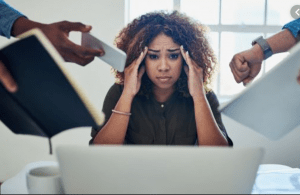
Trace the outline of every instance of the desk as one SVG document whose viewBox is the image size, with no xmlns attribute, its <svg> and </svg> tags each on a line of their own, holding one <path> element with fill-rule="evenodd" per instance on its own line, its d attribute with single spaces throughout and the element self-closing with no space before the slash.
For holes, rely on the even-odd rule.
<svg viewBox="0 0 300 195">
<path fill-rule="evenodd" d="M 44 166 L 57 166 L 58 164 L 57 162 L 49 161 L 37 161 L 39 162 L 34 162 L 27 165 L 15 176 L 12 178 L 2 183 L 1 188 L 1 193 L 4 194 L 28 194 L 27 186 L 26 181 L 26 175 L 31 169 Z"/>
<path fill-rule="evenodd" d="M 264 164 L 260 166 L 257 175 L 255 183 L 253 187 L 252 194 L 300 194 L 300 169 L 296 168 L 292 168 L 284 165 L 270 164 Z M 59 164 L 56 162 L 44 161 L 37 162 L 31 163 L 25 166 L 23 170 L 14 177 L 4 182 L 1 186 L 1 193 L 6 194 L 28 194 L 26 183 L 26 174 L 30 169 L 43 166 L 48 166 L 55 165 Z"/>
<path fill-rule="evenodd" d="M 264 165 L 260 165 L 253 188 L 252 194 L 300 194 L 300 169 L 298 168 L 292 168 L 288 166 L 275 164 L 268 164 Z"/>
</svg>

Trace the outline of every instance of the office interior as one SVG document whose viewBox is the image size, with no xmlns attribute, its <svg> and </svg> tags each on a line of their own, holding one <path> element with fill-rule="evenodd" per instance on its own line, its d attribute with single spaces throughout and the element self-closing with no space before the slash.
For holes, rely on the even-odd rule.
<svg viewBox="0 0 300 195">
<path fill-rule="evenodd" d="M 234 0 L 220 0 L 210 1 L 215 3 L 208 4 L 203 0 L 194 1 L 190 0 L 166 0 L 166 5 L 155 3 L 156 1 L 144 0 L 149 9 L 185 9 L 187 14 L 196 17 L 201 23 L 201 16 L 197 16 L 198 11 L 204 12 L 208 10 L 220 10 L 210 13 L 215 14 L 215 19 L 208 19 L 202 22 L 211 28 L 211 40 L 220 63 L 220 73 L 224 75 L 216 78 L 214 90 L 218 92 L 219 102 L 224 103 L 234 96 L 234 94 L 244 89 L 243 84 L 235 84 L 229 68 L 229 63 L 234 53 L 251 47 L 251 41 L 259 35 L 270 36 L 281 29 L 280 26 L 292 20 L 289 10 L 296 1 L 270 0 L 252 0 L 248 1 Z M 143 10 L 139 10 L 142 0 L 67 0 L 54 0 L 50 1 L 30 0 L 23 1 L 19 0 L 5 0 L 9 4 L 24 14 L 29 18 L 44 23 L 51 23 L 66 20 L 74 22 L 78 21 L 93 26 L 92 33 L 106 41 L 112 43 L 118 32 L 134 17 L 141 14 Z M 76 128 L 65 131 L 53 137 L 52 141 L 54 153 L 50 156 L 49 151 L 48 139 L 40 137 L 24 135 L 17 135 L 11 132 L 4 124 L 0 122 L 0 182 L 3 182 L 17 174 L 23 167 L 32 162 L 41 161 L 56 161 L 55 148 L 60 145 L 74 145 L 87 146 L 90 139 L 91 127 Z M 227 131 L 234 143 L 234 147 L 251 147 L 256 146 L 265 148 L 264 164 L 281 164 L 296 168 L 300 166 L 299 156 L 300 152 L 300 127 L 298 127 L 278 141 L 270 140 L 249 128 L 238 123 L 223 115 L 223 121 Z M 114 82 L 114 78 L 108 65 L 96 58 L 92 63 L 84 67 L 70 63 L 65 63 L 65 67 L 78 82 L 99 110 L 101 110 L 104 98 L 108 90 Z M 237 15 L 225 15 L 234 7 L 235 12 L 242 15 L 233 25 L 230 21 Z M 71 40 L 80 45 L 81 34 L 73 32 L 69 35 Z M 274 58 L 271 65 L 264 65 L 264 71 L 268 72 L 281 58 Z M 191 9 L 183 7 L 192 2 L 197 3 L 202 2 L 201 6 Z M 0 36 L 0 47 L 4 46 L 14 39 L 9 40 Z M 226 80 L 232 85 L 224 86 L 218 83 Z M 257 26 L 262 28 L 263 32 L 257 32 Z M 229 40 L 232 44 L 227 45 L 225 39 Z M 280 11 L 276 13 L 276 7 L 280 7 Z M 266 11 L 272 14 L 267 18 Z M 250 21 L 254 14 L 256 18 Z M 240 45 L 235 48 L 231 45 Z M 261 15 L 263 19 L 258 19 Z M 283 58 L 287 54 L 282 54 Z M 238 36 L 234 37 L 235 32 Z"/>
</svg>

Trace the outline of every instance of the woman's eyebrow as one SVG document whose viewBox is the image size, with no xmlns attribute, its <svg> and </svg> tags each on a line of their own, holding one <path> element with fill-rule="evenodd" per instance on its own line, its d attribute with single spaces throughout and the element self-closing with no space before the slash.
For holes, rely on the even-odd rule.
<svg viewBox="0 0 300 195">
<path fill-rule="evenodd" d="M 154 50 L 149 48 L 148 51 L 156 52 L 160 52 L 160 50 Z"/>
<path fill-rule="evenodd" d="M 169 49 L 166 51 L 170 52 L 174 52 L 180 50 L 180 48 L 176 48 L 174 49 Z M 156 52 L 160 52 L 160 50 L 148 49 L 148 51 Z"/>
<path fill-rule="evenodd" d="M 180 50 L 180 48 L 175 48 L 177 49 L 168 49 L 169 52 L 174 52 Z"/>
</svg>

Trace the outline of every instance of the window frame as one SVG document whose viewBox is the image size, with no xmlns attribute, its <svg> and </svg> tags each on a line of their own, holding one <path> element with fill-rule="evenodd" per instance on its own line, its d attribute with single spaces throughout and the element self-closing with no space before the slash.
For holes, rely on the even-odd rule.
<svg viewBox="0 0 300 195">
<path fill-rule="evenodd" d="M 206 24 L 210 29 L 210 32 L 214 32 L 218 33 L 218 51 L 216 54 L 219 64 L 219 66 L 221 66 L 220 59 L 222 52 L 221 50 L 222 32 L 245 33 L 261 33 L 266 38 L 268 33 L 269 34 L 274 34 L 278 32 L 282 29 L 282 25 L 267 25 L 268 7 L 268 0 L 263 0 L 265 1 L 264 6 L 264 21 L 263 25 L 248 25 L 244 24 L 238 25 L 230 25 L 222 24 L 221 20 L 222 16 L 222 1 L 224 0 L 219 0 L 219 19 L 218 24 L 214 25 Z M 216 87 L 216 91 L 214 91 L 221 103 L 229 100 L 237 94 L 229 95 L 223 95 L 219 92 L 221 91 L 220 79 L 222 72 L 220 71 L 217 76 L 214 84 Z M 129 8 L 130 6 L 130 0 L 125 0 L 126 5 L 125 6 L 127 11 L 125 11 L 125 23 L 127 24 L 129 22 L 130 16 L 129 18 L 130 12 Z M 181 0 L 173 0 L 173 10 L 181 11 L 180 10 L 181 6 Z M 261 71 L 261 75 L 264 75 L 266 73 L 265 62 L 266 61 L 263 61 Z M 249 40 L 249 48 L 251 48 L 251 41 L 253 40 Z M 223 64 L 224 67 L 227 64 Z"/>
</svg>

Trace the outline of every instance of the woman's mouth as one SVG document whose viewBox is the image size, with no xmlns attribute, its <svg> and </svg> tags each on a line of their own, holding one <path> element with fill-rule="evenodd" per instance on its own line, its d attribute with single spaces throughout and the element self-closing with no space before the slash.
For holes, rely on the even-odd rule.
<svg viewBox="0 0 300 195">
<path fill-rule="evenodd" d="M 171 80 L 172 77 L 170 76 L 160 76 L 156 78 L 158 79 L 158 80 L 162 82 L 166 82 L 170 80 Z"/>
</svg>

